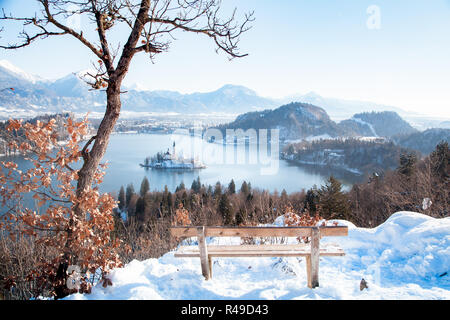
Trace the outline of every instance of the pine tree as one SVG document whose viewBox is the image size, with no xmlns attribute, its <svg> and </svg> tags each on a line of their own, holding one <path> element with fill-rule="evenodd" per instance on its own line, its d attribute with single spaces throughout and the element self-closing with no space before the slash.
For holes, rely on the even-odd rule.
<svg viewBox="0 0 450 320">
<path fill-rule="evenodd" d="M 347 197 L 343 191 L 342 193 L 342 184 L 336 179 L 332 176 L 330 176 L 325 185 L 321 187 L 318 193 L 319 197 L 319 203 L 321 210 L 320 214 L 326 219 L 348 219 L 350 213 L 350 209 L 349 204 Z"/>
<path fill-rule="evenodd" d="M 144 221 L 146 204 L 145 199 L 144 197 L 139 197 L 136 203 L 136 207 L 135 214 L 139 221 Z"/>
<path fill-rule="evenodd" d="M 180 191 L 185 190 L 185 186 L 184 182 L 181 182 L 177 187 L 175 191 L 176 192 Z"/>
<path fill-rule="evenodd" d="M 437 145 L 435 150 L 430 154 L 430 158 L 432 170 L 434 175 L 440 179 L 445 180 L 450 174 L 449 168 L 450 164 L 450 152 L 449 145 L 447 141 L 442 141 Z"/>
<path fill-rule="evenodd" d="M 144 177 L 141 184 L 140 192 L 140 196 L 143 197 L 145 196 L 150 189 L 149 181 L 148 181 L 147 177 Z"/>
<path fill-rule="evenodd" d="M 399 173 L 409 177 L 414 173 L 416 169 L 417 159 L 417 155 L 413 152 L 409 153 L 403 153 L 400 155 L 399 168 L 398 166 L 397 170 Z"/>
<path fill-rule="evenodd" d="M 236 192 L 236 188 L 235 184 L 234 179 L 232 179 L 229 184 L 228 187 L 228 193 L 231 194 L 235 194 Z"/>
<path fill-rule="evenodd" d="M 312 188 L 307 191 L 305 198 L 304 204 L 305 208 L 308 208 L 311 212 L 315 213 L 317 208 L 317 205 L 319 201 L 319 192 L 316 185 L 315 184 Z"/>
<path fill-rule="evenodd" d="M 199 193 L 201 188 L 201 184 L 199 176 L 198 177 L 198 178 L 192 182 L 191 188 L 195 193 Z"/>
<path fill-rule="evenodd" d="M 118 206 L 120 210 L 123 210 L 125 208 L 126 204 L 125 195 L 125 191 L 123 186 L 121 186 L 118 197 Z"/>
<path fill-rule="evenodd" d="M 249 194 L 249 189 L 248 185 L 246 181 L 244 181 L 241 186 L 240 191 L 240 192 L 246 196 Z"/>
<path fill-rule="evenodd" d="M 222 194 L 222 186 L 220 182 L 218 181 L 215 186 L 214 190 L 213 195 L 215 199 L 220 199 L 220 198 Z"/>
<path fill-rule="evenodd" d="M 221 195 L 218 208 L 224 222 L 224 225 L 232 225 L 234 222 L 234 216 L 231 203 L 229 200 L 227 193 L 225 193 Z"/>
<path fill-rule="evenodd" d="M 127 184 L 126 193 L 126 203 L 128 207 L 128 203 L 129 204 L 132 197 L 135 192 L 133 184 L 129 184 L 128 186 Z"/>
</svg>

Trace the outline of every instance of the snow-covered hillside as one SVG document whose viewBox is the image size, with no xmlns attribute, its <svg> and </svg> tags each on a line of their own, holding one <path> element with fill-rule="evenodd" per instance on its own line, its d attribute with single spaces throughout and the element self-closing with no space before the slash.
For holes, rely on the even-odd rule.
<svg viewBox="0 0 450 320">
<path fill-rule="evenodd" d="M 346 221 L 338 222 L 349 226 L 349 236 L 336 238 L 331 237 L 323 238 L 321 242 L 339 242 L 348 254 L 344 257 L 325 257 L 320 259 L 320 288 L 309 289 L 306 284 L 305 258 L 220 258 L 214 260 L 212 281 L 205 281 L 201 274 L 200 262 L 198 258 L 174 258 L 173 253 L 169 252 L 159 259 L 151 259 L 144 261 L 133 261 L 123 268 L 114 270 L 111 274 L 113 286 L 105 288 L 99 285 L 94 287 L 90 295 L 73 294 L 69 299 L 220 299 L 450 299 L 450 218 L 436 219 L 418 213 L 408 212 L 398 212 L 391 216 L 385 223 L 374 229 L 358 228 Z M 360 292 L 360 282 L 363 277 L 370 287 Z M 232 238 L 220 238 L 220 242 L 232 243 Z M 283 224 L 281 216 L 275 224 L 279 225 Z M 219 242 L 216 237 L 210 242 Z"/>
</svg>

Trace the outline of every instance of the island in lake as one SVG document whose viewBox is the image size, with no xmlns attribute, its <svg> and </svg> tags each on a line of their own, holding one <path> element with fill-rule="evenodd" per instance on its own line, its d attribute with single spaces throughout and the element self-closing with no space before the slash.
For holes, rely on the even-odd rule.
<svg viewBox="0 0 450 320">
<path fill-rule="evenodd" d="M 153 157 L 147 157 L 144 162 L 144 164 L 139 164 L 143 167 L 149 168 L 166 169 L 185 169 L 189 170 L 196 169 L 202 169 L 207 167 L 201 161 L 192 158 L 188 159 L 181 157 L 177 156 L 174 141 L 173 146 L 172 154 L 168 148 L 167 152 L 159 152 Z"/>
</svg>

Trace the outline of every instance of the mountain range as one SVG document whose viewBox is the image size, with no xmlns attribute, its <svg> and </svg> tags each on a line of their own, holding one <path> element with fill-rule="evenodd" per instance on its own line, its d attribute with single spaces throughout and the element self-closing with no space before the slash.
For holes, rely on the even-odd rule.
<svg viewBox="0 0 450 320">
<path fill-rule="evenodd" d="M 364 102 L 324 98 L 314 93 L 289 97 L 285 101 L 300 101 L 281 106 L 283 99 L 272 99 L 259 96 L 256 92 L 243 86 L 226 85 L 212 92 L 185 94 L 174 91 L 155 91 L 141 90 L 137 87 L 125 88 L 126 92 L 122 94 L 122 111 L 131 113 L 134 117 L 154 113 L 163 114 L 174 113 L 195 115 L 200 114 L 217 114 L 238 115 L 235 121 L 220 128 L 276 128 L 280 129 L 280 137 L 285 140 L 345 137 L 382 137 L 392 139 L 397 143 L 406 147 L 416 146 L 420 140 L 421 145 L 415 147 L 423 152 L 429 152 L 430 147 L 441 139 L 449 141 L 449 129 L 429 130 L 420 132 L 399 116 L 400 109 Z M 82 80 L 86 73 L 82 71 L 51 81 L 30 74 L 18 68 L 6 60 L 0 60 L 0 120 L 15 117 L 29 118 L 44 114 L 68 112 L 83 114 L 89 112 L 102 114 L 105 107 L 105 92 L 89 90 L 89 86 Z"/>
<path fill-rule="evenodd" d="M 76 113 L 97 112 L 103 112 L 105 105 L 105 92 L 89 90 L 89 87 L 82 79 L 86 72 L 78 72 L 53 81 L 46 80 L 29 74 L 16 67 L 6 60 L 1 60 L 0 65 L 0 116 L 7 118 L 13 115 L 17 117 L 31 117 L 44 113 L 51 113 L 67 111 Z M 122 111 L 164 113 L 173 112 L 186 114 L 213 113 L 237 114 L 248 111 L 269 108 L 277 105 L 274 100 L 258 96 L 255 92 L 243 86 L 226 85 L 216 91 L 203 93 L 182 94 L 174 91 L 145 91 L 125 88 L 126 92 L 122 94 Z M 8 88 L 15 88 L 9 91 Z"/>
<path fill-rule="evenodd" d="M 414 128 L 394 111 L 368 112 L 355 114 L 349 119 L 338 122 L 332 120 L 323 108 L 306 103 L 298 102 L 293 102 L 272 110 L 268 110 L 246 113 L 238 116 L 235 121 L 215 127 L 225 134 L 227 129 L 241 129 L 245 131 L 249 129 L 278 129 L 280 141 L 288 144 L 305 140 L 309 141 L 322 139 L 327 140 L 339 138 L 356 138 L 363 141 L 392 142 L 401 147 L 417 150 L 424 154 L 428 154 L 435 149 L 436 145 L 442 141 L 450 142 L 450 129 L 436 128 L 420 131 Z"/>
<path fill-rule="evenodd" d="M 226 129 L 241 129 L 245 130 L 252 129 L 279 129 L 280 138 L 283 140 L 291 140 L 325 138 L 354 137 L 374 137 L 391 138 L 398 135 L 406 135 L 419 132 L 404 120 L 395 112 L 391 111 L 364 113 L 355 114 L 352 118 L 339 122 L 339 123 L 332 120 L 323 108 L 308 103 L 298 102 L 294 102 L 282 106 L 273 110 L 269 109 L 263 111 L 251 112 L 240 115 L 233 122 L 219 126 L 217 128 L 223 131 Z"/>
<path fill-rule="evenodd" d="M 378 112 L 385 111 L 394 111 L 401 114 L 405 114 L 405 111 L 399 108 L 392 106 L 388 106 L 370 102 L 362 101 L 338 99 L 334 98 L 323 97 L 314 92 L 310 92 L 303 95 L 292 95 L 280 100 L 281 103 L 285 104 L 294 101 L 298 101 L 318 106 L 324 108 L 330 117 L 336 121 L 350 118 L 355 113 L 374 111 Z"/>
<path fill-rule="evenodd" d="M 367 111 L 382 111 L 389 110 L 401 113 L 401 109 L 366 102 L 343 100 L 322 97 L 314 92 L 303 95 L 298 95 L 280 99 L 261 97 L 254 91 L 243 86 L 233 85 L 226 85 L 214 91 L 185 94 L 174 91 L 158 91 L 140 90 L 138 85 L 123 89 L 126 91 L 122 96 L 123 111 L 133 113 L 161 113 L 206 114 L 210 113 L 239 114 L 252 111 L 258 111 L 275 108 L 283 104 L 293 101 L 299 101 L 323 107 L 331 118 L 335 120 L 347 119 L 356 113 Z M 82 80 L 85 71 L 74 73 L 59 79 L 50 81 L 30 74 L 18 68 L 6 60 L 0 60 L 0 118 L 8 118 L 12 115 L 19 117 L 31 117 L 41 114 L 68 111 L 82 114 L 87 112 L 96 113 L 103 113 L 105 105 L 105 92 L 89 90 L 89 86 Z M 14 91 L 4 89 L 14 87 Z"/>
</svg>

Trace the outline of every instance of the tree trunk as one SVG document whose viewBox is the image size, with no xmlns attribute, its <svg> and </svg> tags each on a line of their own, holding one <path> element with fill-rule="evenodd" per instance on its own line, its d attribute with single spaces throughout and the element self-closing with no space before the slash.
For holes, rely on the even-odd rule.
<svg viewBox="0 0 450 320">
<path fill-rule="evenodd" d="M 91 151 L 87 152 L 83 156 L 84 162 L 82 167 L 78 172 L 78 179 L 76 193 L 77 198 L 80 199 L 86 191 L 90 189 L 94 181 L 94 175 L 106 151 L 109 141 L 110 136 L 119 117 L 121 108 L 120 91 L 120 80 L 110 81 L 107 91 L 107 104 L 105 114 L 97 132 Z M 77 258 L 72 251 L 72 230 L 74 221 L 73 217 L 80 219 L 85 219 L 85 212 L 76 204 L 73 209 L 73 215 L 69 221 L 69 225 L 67 233 L 67 238 L 63 260 L 61 262 L 58 271 L 62 270 L 66 270 L 69 265 L 73 265 L 77 263 Z M 60 284 L 55 287 L 56 299 L 63 298 L 71 293 L 66 285 L 67 275 L 65 272 L 58 272 L 57 277 Z"/>
<path fill-rule="evenodd" d="M 78 174 L 77 197 L 81 196 L 83 192 L 87 190 L 92 186 L 94 175 L 106 151 L 109 142 L 109 138 L 119 116 L 121 107 L 120 94 L 120 88 L 116 89 L 108 86 L 107 95 L 107 105 L 105 114 L 97 132 L 93 146 L 91 151 L 87 153 L 88 156 L 84 159 L 84 163 Z"/>
<path fill-rule="evenodd" d="M 94 143 L 90 151 L 85 150 L 82 154 L 84 161 L 82 168 L 78 172 L 78 179 L 76 193 L 77 199 L 81 199 L 86 191 L 90 189 L 94 181 L 94 175 L 106 151 L 109 142 L 109 138 L 120 115 L 121 103 L 120 97 L 122 81 L 127 73 L 132 59 L 137 50 L 135 49 L 142 32 L 150 6 L 150 0 L 142 0 L 141 6 L 138 13 L 133 29 L 124 48 L 120 59 L 115 70 L 111 65 L 108 69 L 108 86 L 106 90 L 107 100 L 106 110 L 95 137 Z M 68 265 L 77 263 L 77 257 L 71 252 L 72 242 L 73 216 L 81 220 L 85 220 L 85 212 L 76 204 L 73 208 L 73 215 L 69 222 L 67 239 L 62 264 Z M 62 297 L 69 295 L 66 288 L 61 287 L 66 285 L 67 274 L 57 289 L 61 289 Z M 110 55 L 105 53 L 105 60 L 112 61 Z M 56 299 L 60 295 L 57 293 Z"/>
</svg>

